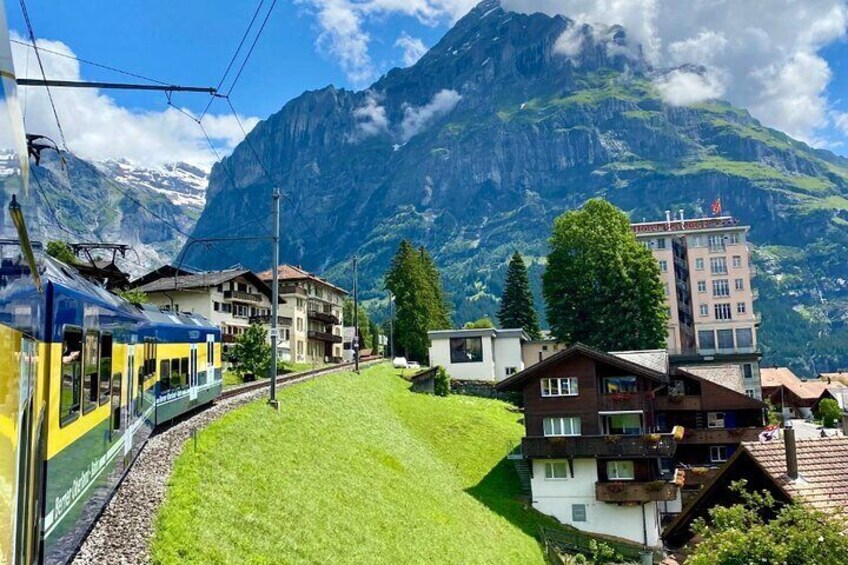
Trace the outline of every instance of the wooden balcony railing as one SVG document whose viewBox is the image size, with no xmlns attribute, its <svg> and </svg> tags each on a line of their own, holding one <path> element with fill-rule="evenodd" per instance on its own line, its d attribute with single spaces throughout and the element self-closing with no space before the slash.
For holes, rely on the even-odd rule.
<svg viewBox="0 0 848 565">
<path fill-rule="evenodd" d="M 333 314 L 317 310 L 308 310 L 307 314 L 308 318 L 327 324 L 336 325 L 340 325 L 341 323 L 339 319 Z"/>
<path fill-rule="evenodd" d="M 295 285 L 280 285 L 279 290 L 279 295 L 297 295 L 306 298 L 307 296 L 306 290 L 299 286 Z"/>
<path fill-rule="evenodd" d="M 679 486 L 673 483 L 661 480 L 647 482 L 620 481 L 602 482 L 596 482 L 595 486 L 596 500 L 606 502 L 636 502 L 667 501 L 676 500 Z"/>
<path fill-rule="evenodd" d="M 663 434 L 625 435 L 572 436 L 564 437 L 523 437 L 522 442 L 522 452 L 526 458 L 589 457 L 621 457 L 625 456 L 640 457 L 670 457 L 674 455 L 677 443 L 672 433 Z"/>
<path fill-rule="evenodd" d="M 741 427 L 739 428 L 715 428 L 697 429 L 687 428 L 683 437 L 680 441 L 681 444 L 728 444 L 739 443 L 745 441 L 757 441 L 763 427 Z"/>
<path fill-rule="evenodd" d="M 232 300 L 246 302 L 257 302 L 257 303 L 262 301 L 262 295 L 252 293 L 228 290 L 224 292 L 224 300 Z"/>
<path fill-rule="evenodd" d="M 645 410 L 648 404 L 647 395 L 643 392 L 622 392 L 620 393 L 602 393 L 598 395 L 598 409 L 601 411 L 616 411 L 639 410 Z"/>
<path fill-rule="evenodd" d="M 701 411 L 702 402 L 700 396 L 696 395 L 668 395 L 666 396 L 658 396 L 655 400 L 655 408 L 659 411 Z"/>
<path fill-rule="evenodd" d="M 330 333 L 311 330 L 309 330 L 307 334 L 309 339 L 314 339 L 327 342 L 334 343 L 342 343 L 343 341 L 342 336 L 336 335 Z"/>
<path fill-rule="evenodd" d="M 271 315 L 262 315 L 258 316 L 250 316 L 250 324 L 259 324 L 268 325 L 271 323 L 272 317 Z M 293 326 L 293 318 L 278 316 L 277 320 L 279 326 Z"/>
</svg>

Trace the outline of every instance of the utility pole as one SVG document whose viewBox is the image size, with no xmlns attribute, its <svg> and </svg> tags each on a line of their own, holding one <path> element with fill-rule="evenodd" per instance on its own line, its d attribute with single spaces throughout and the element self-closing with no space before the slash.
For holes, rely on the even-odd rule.
<svg viewBox="0 0 848 565">
<path fill-rule="evenodd" d="M 390 321 L 389 344 L 390 359 L 394 359 L 394 336 L 393 332 L 394 312 L 394 297 L 389 290 Z"/>
<path fill-rule="evenodd" d="M 274 225 L 273 247 L 272 288 L 271 328 L 270 332 L 271 342 L 271 376 L 269 405 L 276 410 L 279 410 L 279 404 L 276 397 L 276 386 L 279 330 L 278 325 L 279 281 L 279 253 L 280 231 L 280 193 L 278 188 L 274 187 L 272 197 L 273 201 Z"/>
<path fill-rule="evenodd" d="M 355 367 L 355 372 L 359 375 L 359 354 L 360 346 L 359 341 L 358 308 L 358 255 L 354 255 L 353 260 L 354 290 L 354 335 L 353 344 Z"/>
</svg>

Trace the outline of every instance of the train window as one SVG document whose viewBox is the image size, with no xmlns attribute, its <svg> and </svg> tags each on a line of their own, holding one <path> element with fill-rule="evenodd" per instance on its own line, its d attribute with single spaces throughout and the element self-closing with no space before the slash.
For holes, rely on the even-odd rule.
<svg viewBox="0 0 848 565">
<path fill-rule="evenodd" d="M 180 373 L 180 359 L 172 359 L 170 363 L 171 385 L 171 389 L 181 389 L 183 385 L 184 381 L 183 377 Z"/>
<path fill-rule="evenodd" d="M 81 328 L 66 327 L 64 331 L 62 350 L 62 376 L 60 398 L 60 425 L 64 426 L 78 417 L 80 412 L 82 361 L 82 352 L 83 334 Z"/>
<path fill-rule="evenodd" d="M 186 387 L 190 386 L 189 379 L 189 358 L 182 358 L 180 361 L 180 373 L 183 377 L 182 385 Z"/>
<path fill-rule="evenodd" d="M 207 362 L 208 366 L 213 364 L 214 354 L 214 342 L 208 341 L 207 344 Z"/>
<path fill-rule="evenodd" d="M 99 379 L 99 343 L 100 337 L 98 332 L 94 330 L 88 330 L 85 335 L 85 341 L 83 353 L 84 360 L 83 377 L 83 414 L 87 414 L 97 407 L 98 403 Z"/>
<path fill-rule="evenodd" d="M 121 429 L 121 406 L 122 374 L 120 372 L 113 375 L 111 384 L 112 388 L 111 392 L 112 398 L 112 430 L 117 431 Z"/>
<path fill-rule="evenodd" d="M 171 365 L 169 360 L 162 360 L 160 363 L 160 391 L 165 392 L 171 388 L 171 370 L 170 372 Z"/>
<path fill-rule="evenodd" d="M 99 404 L 102 405 L 109 401 L 110 389 L 110 378 L 112 366 L 112 335 L 108 333 L 102 333 L 100 340 L 100 379 Z"/>
</svg>

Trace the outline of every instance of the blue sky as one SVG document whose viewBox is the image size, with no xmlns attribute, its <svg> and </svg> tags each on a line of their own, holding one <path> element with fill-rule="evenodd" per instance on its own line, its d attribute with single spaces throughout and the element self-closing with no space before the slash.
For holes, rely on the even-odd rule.
<svg viewBox="0 0 848 565">
<path fill-rule="evenodd" d="M 845 38 L 848 16 L 845 0 L 752 0 L 741 3 L 719 0 L 728 5 L 702 12 L 680 0 L 634 0 L 625 3 L 608 0 L 502 0 L 514 10 L 558 12 L 587 23 L 624 24 L 643 45 L 655 65 L 663 67 L 689 62 L 705 65 L 709 72 L 703 77 L 684 77 L 668 83 L 669 99 L 686 101 L 718 95 L 750 109 L 761 121 L 817 145 L 848 155 L 848 47 Z M 396 43 L 402 36 L 431 47 L 475 0 L 282 0 L 278 2 L 263 35 L 232 96 L 237 109 L 249 125 L 272 114 L 301 92 L 329 85 L 361 89 L 381 73 L 415 58 Z M 218 82 L 255 8 L 256 1 L 184 0 L 53 2 L 30 0 L 28 6 L 37 36 L 85 58 L 174 83 L 212 86 Z M 184 137 L 179 146 L 191 148 L 178 156 L 187 160 L 209 158 L 194 129 L 163 113 L 167 110 L 164 94 L 109 92 L 96 101 L 108 105 L 109 124 L 115 124 L 112 139 L 123 129 L 142 132 L 147 145 L 126 143 L 117 147 L 104 135 L 100 143 L 76 142 L 85 156 L 98 157 L 112 149 L 134 159 L 149 153 L 153 162 L 176 151 L 161 136 Z M 62 93 L 58 101 L 73 138 L 90 140 L 92 128 L 108 128 L 101 119 L 78 120 L 74 109 L 94 102 Z M 219 121 L 209 127 L 224 150 L 238 142 L 239 134 L 227 119 L 228 107 L 219 101 L 211 112 Z M 121 81 L 132 79 L 85 65 L 79 71 L 83 79 Z M 207 103 L 205 95 L 178 95 L 174 103 L 198 114 Z M 18 2 L 5 2 L 10 27 L 23 36 L 25 32 Z M 30 120 L 36 123 L 39 105 L 33 100 Z M 128 115 L 137 119 L 125 127 L 120 120 Z M 148 150 L 151 145 L 162 145 L 161 155 Z M 34 59 L 25 65 L 31 77 L 34 72 Z M 26 74 L 16 57 L 18 75 Z M 781 1 L 781 10 L 773 9 L 775 1 Z M 161 138 L 145 130 L 157 129 Z"/>
</svg>

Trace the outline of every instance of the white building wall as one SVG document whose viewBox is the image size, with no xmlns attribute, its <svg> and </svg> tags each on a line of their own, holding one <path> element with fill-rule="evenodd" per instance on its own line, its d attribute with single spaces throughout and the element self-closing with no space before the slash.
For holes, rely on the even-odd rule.
<svg viewBox="0 0 848 565">
<path fill-rule="evenodd" d="M 429 351 L 430 366 L 441 366 L 445 368 L 450 378 L 460 380 L 495 381 L 496 377 L 494 359 L 493 338 L 488 336 L 481 337 L 482 345 L 482 362 L 468 363 L 459 363 L 451 364 L 450 359 L 450 339 L 431 339 L 431 344 Z M 518 353 L 520 359 L 520 346 Z"/>
<path fill-rule="evenodd" d="M 532 460 L 533 476 L 531 480 L 532 498 L 533 507 L 543 513 L 552 516 L 561 522 L 587 532 L 608 535 L 626 539 L 640 544 L 645 543 L 645 531 L 647 531 L 647 546 L 656 547 L 661 545 L 660 535 L 661 531 L 659 510 L 656 502 L 650 502 L 643 505 L 627 506 L 595 500 L 595 484 L 598 480 L 596 459 L 574 459 L 574 477 L 565 479 L 545 479 L 545 460 Z M 572 507 L 576 504 L 586 505 L 586 521 L 576 522 L 572 520 Z"/>
<path fill-rule="evenodd" d="M 501 381 L 507 377 L 507 368 L 513 368 L 517 372 L 524 369 L 524 365 L 522 357 L 522 347 L 520 337 L 496 337 L 494 340 L 494 357 L 495 361 L 494 374 L 494 380 Z"/>
</svg>

